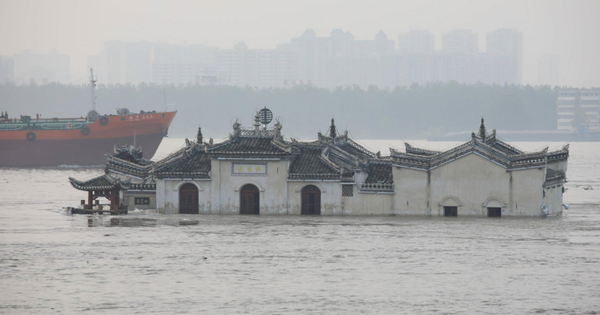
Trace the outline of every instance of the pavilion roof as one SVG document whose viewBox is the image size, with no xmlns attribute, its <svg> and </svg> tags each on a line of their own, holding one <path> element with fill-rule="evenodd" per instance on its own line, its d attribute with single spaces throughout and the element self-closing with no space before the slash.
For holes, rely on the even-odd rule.
<svg viewBox="0 0 600 315">
<path fill-rule="evenodd" d="M 68 177 L 70 182 L 73 187 L 79 190 L 90 191 L 108 190 L 123 189 L 129 189 L 130 184 L 130 180 L 122 181 L 118 178 L 110 176 L 105 174 L 94 178 L 83 181 L 80 181 L 72 177 Z"/>
</svg>

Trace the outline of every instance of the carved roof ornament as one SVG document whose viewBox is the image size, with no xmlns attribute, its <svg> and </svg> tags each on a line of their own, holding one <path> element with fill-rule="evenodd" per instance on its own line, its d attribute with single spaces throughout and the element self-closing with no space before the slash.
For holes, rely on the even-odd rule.
<svg viewBox="0 0 600 315">
<path fill-rule="evenodd" d="M 201 131 L 201 127 L 199 127 L 198 130 L 196 141 L 197 144 L 202 144 L 203 140 L 203 136 Z"/>
<path fill-rule="evenodd" d="M 237 118 L 233 125 L 234 134 L 232 135 L 237 136 L 238 136 L 241 130 L 241 125 L 238 121 Z"/>
<path fill-rule="evenodd" d="M 336 133 L 336 128 L 334 122 L 334 118 L 332 118 L 331 123 L 329 134 L 330 137 L 332 138 L 336 138 L 337 134 Z"/>
<path fill-rule="evenodd" d="M 276 120 L 275 127 L 275 133 L 274 138 L 278 139 L 282 138 L 281 132 L 282 126 L 279 120 Z"/>
<path fill-rule="evenodd" d="M 254 120 L 254 135 L 256 136 L 260 136 L 260 121 L 259 112 L 256 112 L 256 114 Z"/>
<path fill-rule="evenodd" d="M 481 123 L 479 130 L 479 137 L 484 140 L 485 140 L 486 136 L 486 130 L 484 122 L 484 118 L 482 116 Z"/>
</svg>

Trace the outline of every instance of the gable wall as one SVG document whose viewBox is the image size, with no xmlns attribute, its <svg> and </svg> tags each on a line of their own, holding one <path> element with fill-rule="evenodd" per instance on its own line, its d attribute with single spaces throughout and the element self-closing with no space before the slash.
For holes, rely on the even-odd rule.
<svg viewBox="0 0 600 315">
<path fill-rule="evenodd" d="M 454 206 L 457 200 L 461 202 L 458 205 L 458 216 L 469 215 L 487 216 L 487 210 L 482 205 L 488 198 L 493 197 L 500 199 L 506 204 L 509 199 L 509 185 L 510 175 L 505 168 L 474 153 L 472 153 L 434 169 L 430 171 L 431 198 L 430 203 L 433 215 L 438 215 L 443 216 L 443 205 L 450 205 Z M 541 187 L 541 182 L 537 187 Z"/>
</svg>

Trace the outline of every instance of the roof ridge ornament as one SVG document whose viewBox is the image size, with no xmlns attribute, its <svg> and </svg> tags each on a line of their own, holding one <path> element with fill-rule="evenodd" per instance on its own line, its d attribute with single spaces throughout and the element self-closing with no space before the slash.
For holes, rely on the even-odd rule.
<svg viewBox="0 0 600 315">
<path fill-rule="evenodd" d="M 201 145 L 203 141 L 203 136 L 201 131 L 201 127 L 199 125 L 198 130 L 198 131 L 196 139 L 196 143 Z"/>
<path fill-rule="evenodd" d="M 484 119 L 482 116 L 481 121 L 481 122 L 479 130 L 479 137 L 485 141 L 486 135 L 486 128 L 484 123 Z"/>
<path fill-rule="evenodd" d="M 329 135 L 330 137 L 335 139 L 337 135 L 336 132 L 336 127 L 334 123 L 334 118 L 332 118 L 331 121 L 331 125 L 329 129 Z"/>
<path fill-rule="evenodd" d="M 238 121 L 238 119 L 237 118 L 233 125 L 233 129 L 234 131 L 233 136 L 236 137 L 241 133 L 241 125 Z"/>
<path fill-rule="evenodd" d="M 258 137 L 259 135 L 260 137 L 260 121 L 259 112 L 257 111 L 255 116 L 254 119 L 254 135 Z"/>
</svg>

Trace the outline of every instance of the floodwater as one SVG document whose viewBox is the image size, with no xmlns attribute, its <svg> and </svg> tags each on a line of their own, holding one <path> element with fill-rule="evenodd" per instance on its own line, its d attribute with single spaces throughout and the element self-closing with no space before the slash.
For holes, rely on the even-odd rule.
<svg viewBox="0 0 600 315">
<path fill-rule="evenodd" d="M 572 143 L 565 202 L 571 206 L 560 218 L 520 218 L 344 217 L 162 215 L 141 211 L 123 217 L 66 215 L 61 207 L 78 204 L 86 196 L 69 185 L 67 177 L 87 178 L 101 173 L 100 169 L 73 168 L 21 169 L 0 169 L 0 313 L 13 314 L 236 314 L 241 313 L 266 314 L 600 314 L 600 143 Z M 363 141 L 372 150 L 386 152 L 385 147 L 390 144 L 401 147 L 400 141 Z M 181 144 L 181 139 L 168 139 L 157 154 L 166 154 Z M 414 142 L 432 149 L 448 148 L 451 142 Z M 542 147 L 544 143 L 514 143 L 519 149 L 532 150 Z"/>
</svg>

